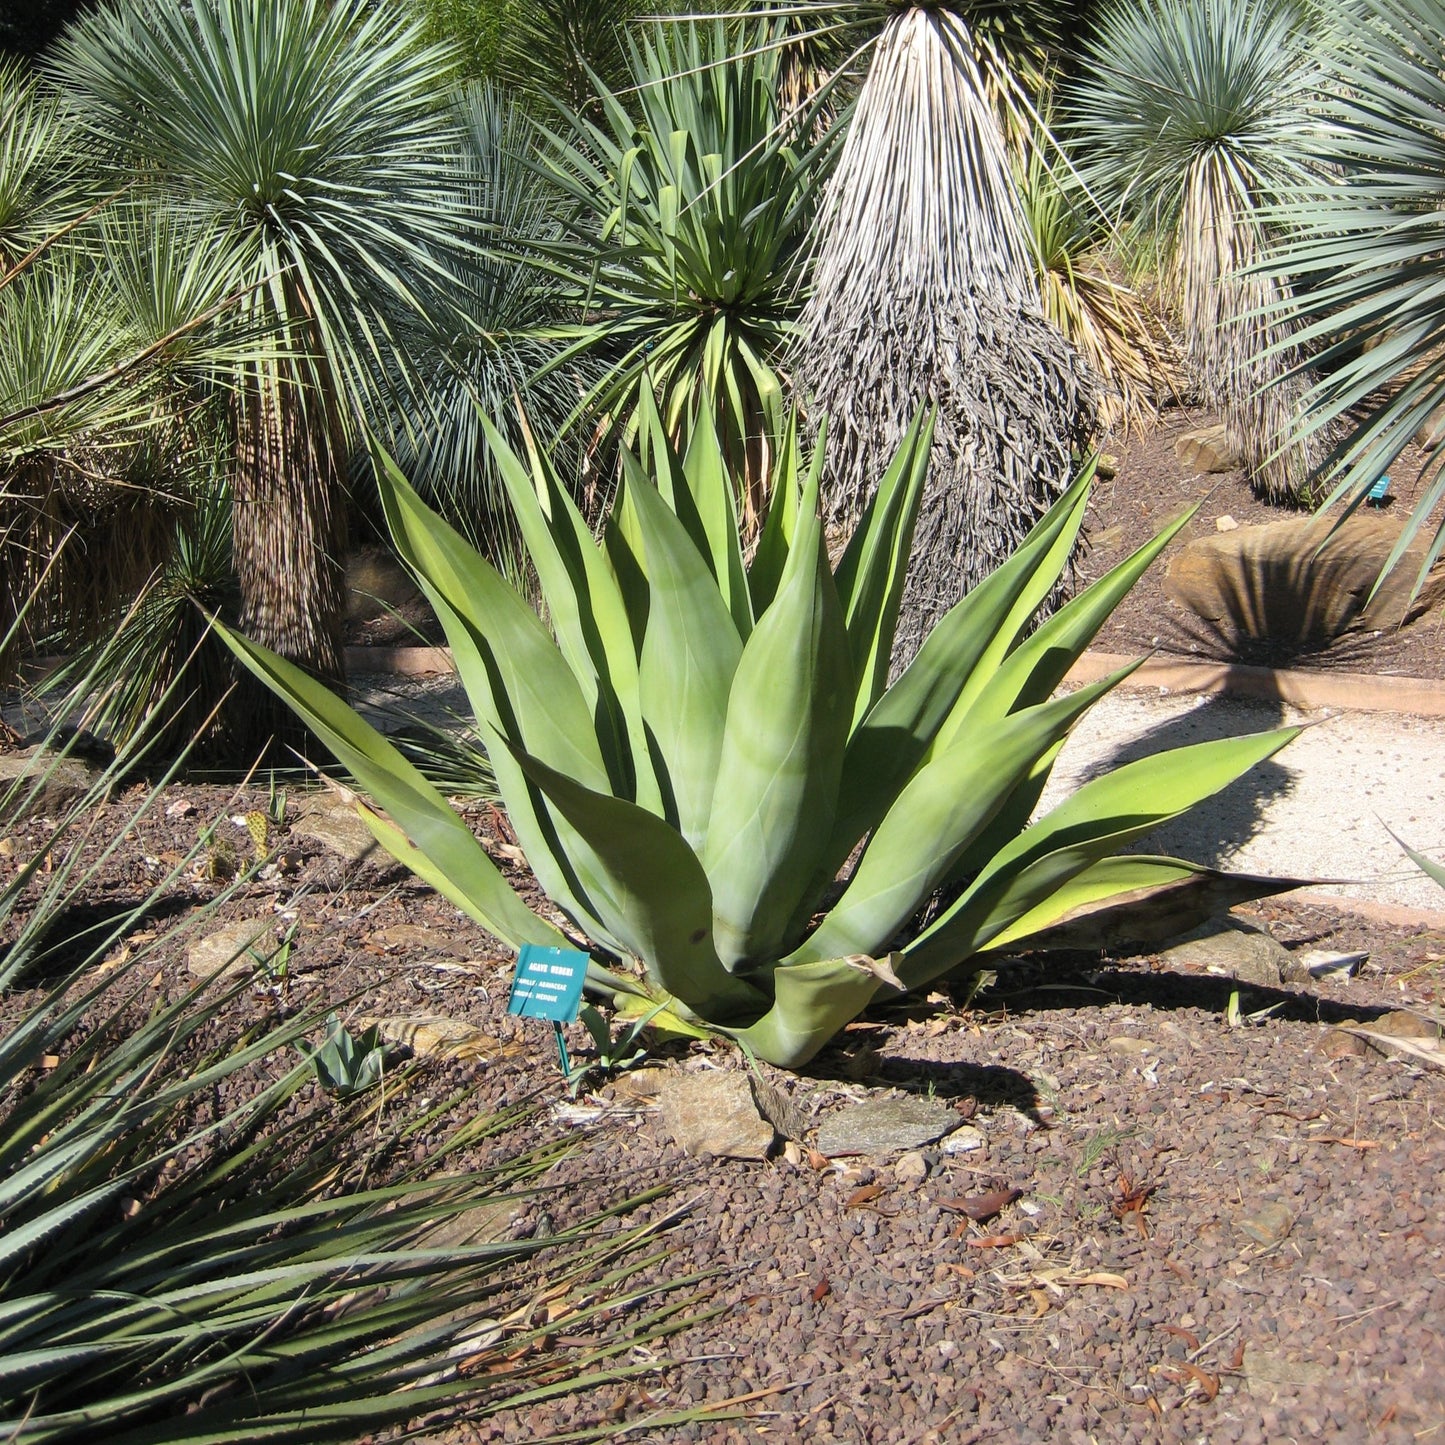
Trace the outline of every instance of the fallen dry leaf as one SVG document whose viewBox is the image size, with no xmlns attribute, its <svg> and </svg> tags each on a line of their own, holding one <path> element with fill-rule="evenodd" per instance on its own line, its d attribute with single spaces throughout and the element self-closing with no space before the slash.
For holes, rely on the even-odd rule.
<svg viewBox="0 0 1445 1445">
<path fill-rule="evenodd" d="M 1219 1392 L 1220 1384 L 1219 1376 L 1184 1361 L 1178 1368 L 1165 1368 L 1160 1371 L 1167 1378 L 1186 1385 L 1197 1384 L 1199 1393 L 1208 1401 L 1213 1401 Z"/>
<path fill-rule="evenodd" d="M 1346 1146 L 1362 1151 L 1381 1147 L 1378 1140 L 1364 1140 L 1339 1136 L 1317 1136 L 1310 1142 L 1322 1144 L 1336 1144 Z"/>
<path fill-rule="evenodd" d="M 1244 1363 L 1246 1344 L 1244 1340 L 1240 1340 L 1231 1355 L 1229 1362 L 1229 1370 L 1238 1371 L 1242 1369 Z"/>
<path fill-rule="evenodd" d="M 1193 1332 L 1183 1327 L 1167 1324 L 1161 1324 L 1157 1328 L 1170 1335 L 1182 1340 L 1190 1351 L 1197 1351 L 1200 1347 L 1199 1339 Z"/>
<path fill-rule="evenodd" d="M 1032 1278 L 1040 1283 L 1050 1287 L 1076 1287 L 1093 1286 L 1125 1290 L 1129 1288 L 1128 1280 L 1122 1275 L 1114 1272 L 1102 1271 L 1077 1272 L 1066 1267 L 1046 1267 L 1032 1271 Z"/>
<path fill-rule="evenodd" d="M 807 1163 L 812 1170 L 820 1172 L 831 1168 L 831 1159 L 816 1149 L 810 1148 L 807 1151 Z"/>
<path fill-rule="evenodd" d="M 1017 1245 L 1023 1237 L 1014 1233 L 1005 1235 L 991 1235 L 968 1239 L 966 1243 L 968 1247 L 983 1248 L 1002 1248 Z"/>
<path fill-rule="evenodd" d="M 1367 1040 L 1385 1051 L 1406 1056 L 1437 1068 L 1445 1069 L 1445 1046 L 1439 1038 L 1423 1038 L 1392 1034 L 1356 1026 L 1343 1025 L 1344 1031 Z"/>
<path fill-rule="evenodd" d="M 865 1206 L 877 1199 L 884 1193 L 884 1186 L 876 1183 L 859 1187 L 853 1191 L 845 1202 L 843 1208 L 847 1210 Z"/>
<path fill-rule="evenodd" d="M 941 1208 L 964 1214 L 973 1221 L 984 1222 L 994 1217 L 1010 1204 L 1022 1196 L 1022 1191 L 1018 1189 L 998 1189 L 983 1193 L 961 1197 L 939 1199 L 938 1203 Z"/>
<path fill-rule="evenodd" d="M 831 1282 L 825 1277 L 815 1286 L 811 1292 L 811 1298 L 814 1303 L 820 1302 L 831 1293 Z"/>
</svg>

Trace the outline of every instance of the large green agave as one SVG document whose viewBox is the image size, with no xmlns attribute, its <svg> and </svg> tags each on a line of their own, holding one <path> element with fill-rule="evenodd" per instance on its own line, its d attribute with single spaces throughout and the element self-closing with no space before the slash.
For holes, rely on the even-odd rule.
<svg viewBox="0 0 1445 1445">
<path fill-rule="evenodd" d="M 540 884 L 593 953 L 592 986 L 667 1004 L 676 1017 L 728 1033 L 771 1063 L 801 1067 L 883 988 L 919 989 L 987 951 L 1009 948 L 1123 904 L 1205 892 L 1215 905 L 1290 884 L 1223 876 L 1175 859 L 1114 854 L 1270 756 L 1295 734 L 1292 729 L 1183 747 L 1117 768 L 1030 823 L 1055 757 L 1073 722 L 1132 669 L 1055 698 L 1060 681 L 1111 611 L 1185 519 L 1105 575 L 1031 633 L 1030 624 L 1066 565 L 1085 512 L 1091 478 L 1081 474 L 1006 564 L 956 604 L 890 686 L 890 648 L 929 454 L 932 420 L 916 418 L 837 565 L 831 568 L 816 505 L 823 438 L 806 473 L 794 422 L 783 440 L 771 510 L 750 563 L 740 542 L 733 487 L 707 408 L 701 409 L 684 457 L 673 450 L 656 407 L 645 401 L 639 444 L 599 543 L 543 455 L 522 463 L 493 428 L 488 434 L 540 584 L 547 622 L 454 530 L 426 507 L 389 458 L 377 457 L 393 541 L 436 607 L 482 730 L 511 823 Z M 443 798 L 388 743 L 322 686 L 250 642 L 231 637 L 236 653 L 303 715 L 382 811 L 361 810 L 378 842 L 508 945 L 575 943 L 524 904 Z M 956 897 L 924 927 L 916 927 L 921 905 L 946 884 Z"/>
</svg>

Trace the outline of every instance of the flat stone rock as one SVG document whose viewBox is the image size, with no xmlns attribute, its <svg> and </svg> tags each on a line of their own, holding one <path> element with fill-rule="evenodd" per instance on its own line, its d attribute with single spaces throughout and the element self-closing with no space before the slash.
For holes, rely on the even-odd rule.
<svg viewBox="0 0 1445 1445">
<path fill-rule="evenodd" d="M 1288 950 L 1265 931 L 1233 917 L 1213 919 L 1159 953 L 1160 960 L 1168 966 L 1184 969 L 1197 969 L 1227 975 L 1242 983 L 1266 987 L 1277 987 L 1300 971 Z"/>
<path fill-rule="evenodd" d="M 1427 543 L 1414 544 L 1381 585 L 1381 590 L 1366 612 L 1365 603 L 1402 528 L 1402 519 L 1362 510 L 1347 519 L 1331 537 L 1334 518 L 1294 518 L 1193 539 L 1171 560 L 1163 582 L 1168 597 L 1206 622 L 1221 641 L 1231 645 L 1263 641 L 1282 646 L 1325 643 L 1354 628 L 1382 629 L 1394 627 L 1445 600 L 1445 567 L 1432 570 L 1417 600 L 1410 596 Z"/>
<path fill-rule="evenodd" d="M 80 800 L 100 779 L 102 771 L 73 756 L 60 756 L 39 745 L 0 755 L 0 793 L 4 792 L 14 783 L 20 783 L 22 790 L 18 796 L 23 798 L 33 786 L 37 790 L 25 809 L 30 814 L 49 814 L 61 811 Z"/>
<path fill-rule="evenodd" d="M 1262 1204 L 1252 1211 L 1237 1218 L 1236 1223 L 1241 1232 L 1257 1243 L 1267 1247 L 1278 1243 L 1288 1236 L 1294 1224 L 1294 1217 L 1285 1205 L 1277 1201 L 1270 1201 Z"/>
<path fill-rule="evenodd" d="M 1416 445 L 1427 450 L 1432 450 L 1445 444 L 1445 405 L 1442 405 L 1430 414 L 1418 429 L 1414 439 Z"/>
<path fill-rule="evenodd" d="M 1186 468 L 1196 473 L 1215 473 L 1236 470 L 1243 465 L 1242 452 L 1224 423 L 1185 432 L 1176 439 L 1175 446 L 1176 457 Z"/>
<path fill-rule="evenodd" d="M 826 1118 L 819 1131 L 816 1148 L 829 1157 L 857 1154 L 879 1157 L 924 1148 L 936 1143 L 957 1129 L 963 1121 L 957 1110 L 937 1101 L 924 1098 L 905 1097 L 873 1100 L 848 1107 Z"/>
<path fill-rule="evenodd" d="M 713 1070 L 695 1073 L 678 1073 L 667 1078 L 656 1096 L 664 1129 L 690 1157 L 704 1154 L 747 1160 L 764 1160 L 770 1152 L 776 1135 L 773 1124 L 762 1117 L 755 1102 L 749 1075 L 736 1071 Z"/>
<path fill-rule="evenodd" d="M 1318 1363 L 1292 1360 L 1282 1352 L 1259 1350 L 1247 1345 L 1244 1357 L 1243 1370 L 1247 1389 L 1252 1397 L 1271 1402 L 1296 1403 L 1301 1397 L 1301 1393 L 1319 1389 L 1327 1382 L 1330 1371 Z"/>
<path fill-rule="evenodd" d="M 467 1022 L 443 1016 L 427 1015 L 367 1017 L 359 1021 L 363 1030 L 375 1026 L 382 1041 L 405 1046 L 418 1056 L 466 1060 L 478 1060 L 496 1056 L 503 1047 L 498 1039 Z"/>
<path fill-rule="evenodd" d="M 754 1103 L 762 1117 L 771 1123 L 780 1138 L 801 1142 L 810 1124 L 808 1114 L 801 1105 L 779 1089 L 749 1074 Z"/>
<path fill-rule="evenodd" d="M 404 876 L 407 870 L 379 845 L 352 807 L 342 804 L 309 808 L 292 824 L 291 832 L 315 840 L 349 868 L 366 867 L 381 881 Z"/>
<path fill-rule="evenodd" d="M 381 929 L 370 935 L 369 942 L 385 950 L 403 952 L 409 955 L 444 953 L 454 957 L 459 951 L 454 938 L 423 926 L 409 923 L 399 923 Z"/>
<path fill-rule="evenodd" d="M 190 973 L 198 977 L 235 976 L 251 973 L 259 963 L 273 952 L 277 943 L 274 920 L 267 918 L 245 918 L 232 921 L 214 932 L 193 942 L 187 949 L 187 966 Z"/>
</svg>

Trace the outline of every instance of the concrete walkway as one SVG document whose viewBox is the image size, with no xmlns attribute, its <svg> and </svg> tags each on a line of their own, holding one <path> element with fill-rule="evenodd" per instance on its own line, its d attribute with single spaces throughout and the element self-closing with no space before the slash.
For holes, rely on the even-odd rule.
<svg viewBox="0 0 1445 1445">
<path fill-rule="evenodd" d="M 1061 755 L 1043 802 L 1053 803 L 1099 771 L 1170 747 L 1301 723 L 1311 725 L 1279 754 L 1184 818 L 1165 826 L 1141 847 L 1232 870 L 1339 880 L 1301 893 L 1428 911 L 1445 917 L 1445 892 L 1411 865 L 1385 826 L 1422 852 L 1445 860 L 1445 718 L 1387 712 L 1302 709 L 1285 702 L 1237 698 L 1220 694 L 1197 696 L 1119 689 L 1101 701 L 1079 724 Z"/>
</svg>

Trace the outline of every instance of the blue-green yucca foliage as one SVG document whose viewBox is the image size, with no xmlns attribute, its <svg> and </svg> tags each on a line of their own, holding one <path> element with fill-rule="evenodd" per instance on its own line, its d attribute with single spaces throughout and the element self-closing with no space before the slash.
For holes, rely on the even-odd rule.
<svg viewBox="0 0 1445 1445">
<path fill-rule="evenodd" d="M 1121 903 L 1207 886 L 1215 903 L 1273 890 L 1275 880 L 1229 880 L 1176 859 L 1114 854 L 1267 758 L 1293 736 L 1292 729 L 1183 747 L 1115 769 L 1030 824 L 1055 756 L 1072 724 L 1131 669 L 1055 698 L 1057 685 L 1123 595 L 1184 522 L 1184 517 L 1030 633 L 1031 622 L 1068 561 L 1091 484 L 1081 475 L 1009 561 L 948 612 L 892 686 L 888 681 L 892 638 L 929 454 L 931 420 L 916 418 L 836 567 L 831 566 L 816 508 L 823 439 L 805 472 L 794 422 L 780 442 L 776 485 L 765 527 L 750 562 L 740 543 L 732 480 L 705 406 L 683 456 L 674 451 L 657 408 L 645 398 L 639 445 L 599 542 L 545 457 L 517 458 L 493 428 L 489 435 L 541 587 L 547 621 L 420 499 L 387 456 L 377 457 L 394 542 L 438 610 L 489 750 L 509 817 L 538 881 L 594 954 L 593 986 L 667 1002 L 674 1017 L 720 1029 L 780 1066 L 802 1066 L 884 987 L 919 989 L 985 951 L 1017 947 L 1059 924 Z M 383 811 L 362 810 L 377 840 L 505 943 L 567 944 L 562 931 L 526 907 L 441 796 L 345 704 L 286 663 L 234 636 L 236 653 L 303 715 Z M 919 931 L 918 910 L 943 885 L 960 885 L 951 904 Z"/>
</svg>

